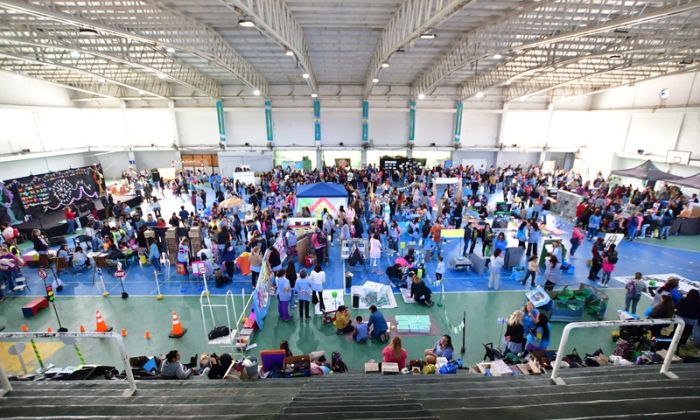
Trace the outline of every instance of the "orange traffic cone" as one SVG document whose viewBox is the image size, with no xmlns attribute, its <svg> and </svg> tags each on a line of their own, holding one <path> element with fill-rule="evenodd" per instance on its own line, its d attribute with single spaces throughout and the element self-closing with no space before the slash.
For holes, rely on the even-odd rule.
<svg viewBox="0 0 700 420">
<path fill-rule="evenodd" d="M 28 330 L 28 326 L 26 324 L 22 324 L 21 327 L 21 331 L 23 332 L 27 332 Z"/>
<path fill-rule="evenodd" d="M 169 335 L 170 338 L 179 338 L 183 336 L 187 331 L 187 329 L 182 327 L 178 316 L 176 312 L 173 312 L 172 319 L 173 324 L 172 325 L 172 330 L 170 334 Z"/>
<path fill-rule="evenodd" d="M 151 338 L 151 333 L 148 331 L 146 331 L 144 335 L 144 337 L 146 340 L 150 340 Z"/>
<path fill-rule="evenodd" d="M 96 311 L 96 332 L 101 332 L 103 333 L 112 331 L 112 327 L 108 327 L 101 314 L 100 311 Z"/>
<path fill-rule="evenodd" d="M 79 328 L 79 332 L 81 333 L 85 333 L 86 331 L 86 327 L 84 325 L 80 325 Z"/>
<path fill-rule="evenodd" d="M 47 333 L 53 333 L 53 329 L 50 327 L 47 328 Z"/>
<path fill-rule="evenodd" d="M 127 336 L 127 332 L 126 328 L 122 328 L 121 331 L 121 335 L 122 337 L 126 337 Z"/>
</svg>

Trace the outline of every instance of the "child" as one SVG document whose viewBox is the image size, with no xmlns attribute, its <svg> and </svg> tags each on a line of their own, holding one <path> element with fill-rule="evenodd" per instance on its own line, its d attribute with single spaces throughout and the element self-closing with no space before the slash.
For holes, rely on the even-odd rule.
<svg viewBox="0 0 700 420">
<path fill-rule="evenodd" d="M 625 311 L 629 312 L 632 314 L 636 314 L 636 309 L 642 293 L 647 291 L 647 286 L 643 280 L 642 282 L 642 273 L 636 271 L 634 278 L 627 282 L 625 286 L 626 291 L 625 300 Z"/>
<path fill-rule="evenodd" d="M 362 316 L 357 316 L 356 319 L 357 324 L 353 333 L 353 337 L 357 343 L 366 343 L 368 336 L 368 324 L 363 322 Z"/>
<path fill-rule="evenodd" d="M 606 252 L 603 253 L 603 260 L 602 269 L 603 273 L 602 278 L 600 283 L 601 287 L 606 288 L 608 287 L 608 282 L 610 281 L 611 275 L 615 268 L 615 264 L 616 264 L 618 260 L 618 256 L 615 244 L 611 244 Z"/>
<path fill-rule="evenodd" d="M 534 288 L 536 283 L 536 273 L 538 270 L 537 256 L 531 256 L 528 260 L 527 268 L 527 272 L 525 277 L 522 282 L 523 286 L 527 284 L 527 279 L 532 276 L 531 284 L 531 288 Z"/>
<path fill-rule="evenodd" d="M 496 248 L 491 259 L 491 263 L 489 267 L 489 277 L 488 288 L 491 289 L 498 290 L 499 288 L 501 270 L 504 265 L 504 259 L 501 253 L 501 249 Z"/>
<path fill-rule="evenodd" d="M 278 310 L 281 321 L 289 321 L 293 319 L 289 314 L 289 302 L 291 299 L 291 286 L 289 280 L 285 276 L 285 271 L 279 270 L 275 275 L 275 285 L 277 290 L 278 304 Z"/>
<path fill-rule="evenodd" d="M 443 275 L 445 271 L 445 265 L 442 254 L 441 256 L 440 254 L 438 257 L 438 263 L 436 269 L 435 277 L 437 282 L 441 282 Z"/>
</svg>

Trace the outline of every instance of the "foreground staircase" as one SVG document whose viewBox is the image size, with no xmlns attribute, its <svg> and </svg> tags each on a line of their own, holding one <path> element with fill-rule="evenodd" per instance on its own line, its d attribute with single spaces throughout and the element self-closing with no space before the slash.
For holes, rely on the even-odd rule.
<svg viewBox="0 0 700 420">
<path fill-rule="evenodd" d="M 672 380 L 658 374 L 659 366 L 621 367 L 605 367 L 563 370 L 561 375 L 568 385 L 554 386 L 546 376 L 485 377 L 463 373 L 443 376 L 385 376 L 348 373 L 322 378 L 274 379 L 249 382 L 224 382 L 204 380 L 174 381 L 139 381 L 137 394 L 129 398 L 122 397 L 121 392 L 127 387 L 125 382 L 105 381 L 35 382 L 13 382 L 14 390 L 0 401 L 0 418 L 25 419 L 173 419 L 330 419 L 489 419 L 504 418 L 521 420 L 536 419 L 664 418 L 700 419 L 700 364 L 674 364 L 672 370 L 680 379 Z"/>
</svg>

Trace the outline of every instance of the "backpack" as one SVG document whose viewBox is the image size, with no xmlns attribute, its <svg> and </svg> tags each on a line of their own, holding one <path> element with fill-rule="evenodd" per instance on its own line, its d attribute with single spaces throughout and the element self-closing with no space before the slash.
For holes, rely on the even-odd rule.
<svg viewBox="0 0 700 420">
<path fill-rule="evenodd" d="M 217 326 L 212 329 L 208 334 L 208 339 L 211 340 L 221 337 L 228 336 L 230 333 L 230 329 L 226 326 Z"/>
<path fill-rule="evenodd" d="M 625 285 L 625 289 L 626 289 L 628 294 L 632 296 L 637 296 L 638 294 L 637 292 L 636 281 L 632 280 Z"/>
<path fill-rule="evenodd" d="M 612 264 L 616 264 L 618 261 L 618 256 L 617 251 L 613 251 L 609 253 L 607 257 L 609 263 Z"/>
<path fill-rule="evenodd" d="M 331 369 L 333 372 L 340 373 L 347 372 L 348 370 L 347 366 L 342 359 L 341 353 L 337 352 L 333 352 L 332 355 L 331 365 Z"/>
</svg>

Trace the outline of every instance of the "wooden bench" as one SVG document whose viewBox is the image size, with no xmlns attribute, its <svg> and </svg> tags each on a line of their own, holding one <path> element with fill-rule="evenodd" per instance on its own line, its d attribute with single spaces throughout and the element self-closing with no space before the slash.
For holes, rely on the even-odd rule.
<svg viewBox="0 0 700 420">
<path fill-rule="evenodd" d="M 49 304 L 48 300 L 44 297 L 40 297 L 33 300 L 26 304 L 22 308 L 22 312 L 24 316 L 28 318 L 33 316 L 37 314 L 41 309 L 47 308 Z"/>
</svg>

